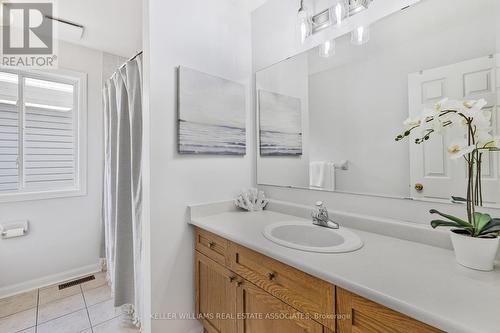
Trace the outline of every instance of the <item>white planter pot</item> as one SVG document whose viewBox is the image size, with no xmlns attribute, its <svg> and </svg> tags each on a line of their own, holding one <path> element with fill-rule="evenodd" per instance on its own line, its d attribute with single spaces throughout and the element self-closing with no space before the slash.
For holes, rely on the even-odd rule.
<svg viewBox="0 0 500 333">
<path fill-rule="evenodd" d="M 483 271 L 493 271 L 495 258 L 498 250 L 500 238 L 476 238 L 460 234 L 450 231 L 451 235 L 451 238 L 457 262 L 466 267 Z"/>
</svg>

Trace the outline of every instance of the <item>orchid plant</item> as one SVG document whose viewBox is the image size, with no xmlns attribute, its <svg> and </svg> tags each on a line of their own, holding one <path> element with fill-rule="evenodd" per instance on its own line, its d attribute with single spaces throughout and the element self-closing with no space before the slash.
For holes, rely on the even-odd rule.
<svg viewBox="0 0 500 333">
<path fill-rule="evenodd" d="M 458 128 L 462 133 L 459 139 L 448 147 L 448 153 L 452 159 L 464 158 L 466 162 L 468 179 L 467 184 L 467 198 L 452 197 L 453 201 L 465 202 L 467 206 L 467 221 L 450 215 L 444 214 L 436 210 L 430 210 L 431 214 L 438 214 L 448 220 L 434 220 L 430 223 L 433 228 L 444 226 L 456 227 L 462 233 L 474 237 L 485 238 L 498 237 L 500 233 L 500 219 L 494 219 L 489 215 L 476 212 L 476 206 L 482 206 L 483 202 L 481 175 L 483 154 L 492 151 L 500 151 L 500 136 L 492 136 L 493 129 L 491 124 L 492 112 L 484 109 L 487 103 L 484 99 L 464 101 L 445 99 L 436 104 L 431 108 L 427 108 L 417 117 L 408 119 L 403 123 L 406 127 L 405 131 L 396 137 L 396 141 L 401 141 L 416 131 L 421 131 L 415 140 L 415 144 L 423 144 L 435 135 L 443 135 L 447 128 Z"/>
</svg>

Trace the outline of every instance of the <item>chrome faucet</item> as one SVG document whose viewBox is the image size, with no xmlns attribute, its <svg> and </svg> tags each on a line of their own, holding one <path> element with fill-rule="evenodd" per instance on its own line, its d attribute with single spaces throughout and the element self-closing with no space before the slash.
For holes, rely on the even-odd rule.
<svg viewBox="0 0 500 333">
<path fill-rule="evenodd" d="M 339 229 L 340 225 L 329 218 L 328 213 L 328 211 L 326 207 L 323 203 L 322 201 L 318 201 L 317 203 L 316 201 L 316 206 L 312 213 L 313 224 L 319 226 L 334 229 Z"/>
</svg>

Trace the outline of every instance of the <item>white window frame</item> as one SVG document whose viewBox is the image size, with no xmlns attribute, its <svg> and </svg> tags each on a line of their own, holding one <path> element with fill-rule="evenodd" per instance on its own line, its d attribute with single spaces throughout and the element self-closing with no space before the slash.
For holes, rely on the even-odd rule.
<svg viewBox="0 0 500 333">
<path fill-rule="evenodd" d="M 23 89 L 21 83 L 23 78 L 30 78 L 44 80 L 54 80 L 58 82 L 74 85 L 75 89 L 74 100 L 74 105 L 77 109 L 74 116 L 77 121 L 74 129 L 76 133 L 75 137 L 77 154 L 75 156 L 76 160 L 75 167 L 75 184 L 74 188 L 49 190 L 29 190 L 19 189 L 15 191 L 0 193 L 0 203 L 22 201 L 81 196 L 87 195 L 87 74 L 85 73 L 68 70 L 59 69 L 50 71 L 13 69 L 0 66 L 0 71 L 20 75 L 18 91 L 19 125 L 21 130 L 24 120 L 24 106 L 21 102 Z M 23 154 L 24 142 L 20 133 L 19 150 L 19 182 L 22 183 L 24 174 L 23 169 Z"/>
</svg>

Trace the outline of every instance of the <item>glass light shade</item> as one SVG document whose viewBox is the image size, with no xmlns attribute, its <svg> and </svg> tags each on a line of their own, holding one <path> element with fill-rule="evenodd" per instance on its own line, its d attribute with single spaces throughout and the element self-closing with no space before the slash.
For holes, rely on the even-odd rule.
<svg viewBox="0 0 500 333">
<path fill-rule="evenodd" d="M 335 53 L 335 40 L 329 40 L 319 45 L 319 56 L 325 58 L 327 58 L 334 55 Z"/>
<path fill-rule="evenodd" d="M 331 18 L 335 25 L 340 26 L 342 25 L 344 20 L 348 17 L 349 12 L 348 7 L 349 7 L 348 2 L 347 0 L 337 0 L 333 6 L 331 10 Z"/>
<path fill-rule="evenodd" d="M 311 35 L 312 29 L 312 25 L 311 18 L 306 8 L 302 6 L 299 10 L 297 15 L 298 25 L 299 34 L 301 43 L 304 43 L 307 37 Z"/>
<path fill-rule="evenodd" d="M 355 45 L 362 45 L 366 43 L 370 40 L 370 31 L 369 26 L 360 26 L 355 29 L 351 34 L 351 43 Z"/>
</svg>

